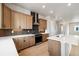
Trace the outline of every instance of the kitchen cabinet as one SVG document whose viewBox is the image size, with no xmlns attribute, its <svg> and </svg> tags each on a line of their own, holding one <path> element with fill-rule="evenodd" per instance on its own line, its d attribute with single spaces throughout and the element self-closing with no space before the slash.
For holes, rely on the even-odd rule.
<svg viewBox="0 0 79 59">
<path fill-rule="evenodd" d="M 44 42 L 48 40 L 47 37 L 50 36 L 46 33 L 42 34 L 42 42 Z"/>
<path fill-rule="evenodd" d="M 18 12 L 12 11 L 12 25 L 13 29 L 22 29 L 26 28 L 26 16 L 25 15 Z"/>
<path fill-rule="evenodd" d="M 17 51 L 19 51 L 25 48 L 35 45 L 35 37 L 33 36 L 29 36 L 25 37 L 13 38 Z"/>
<path fill-rule="evenodd" d="M 2 10 L 3 8 L 2 13 L 3 20 L 2 18 L 3 25 L 3 28 L 6 29 L 11 29 L 11 9 L 6 6 L 5 4 L 2 4 Z"/>
<path fill-rule="evenodd" d="M 15 38 L 13 39 L 16 46 L 17 51 L 19 51 L 19 50 L 23 49 L 23 38 L 19 37 L 21 38 Z"/>
<path fill-rule="evenodd" d="M 48 47 L 49 55 L 54 56 L 60 56 L 61 54 L 61 43 L 58 41 L 52 40 L 48 40 Z"/>
<path fill-rule="evenodd" d="M 30 37 L 29 38 L 29 45 L 31 46 L 35 45 L 35 38 L 36 37 L 32 36 Z"/>
<path fill-rule="evenodd" d="M 2 27 L 2 4 L 0 2 L 0 30 Z"/>
<path fill-rule="evenodd" d="M 13 11 L 12 14 L 12 27 L 16 29 L 32 29 L 32 16 L 24 14 L 19 12 Z"/>
<path fill-rule="evenodd" d="M 47 21 L 43 19 L 39 19 L 39 32 L 44 32 L 47 27 Z"/>
<path fill-rule="evenodd" d="M 32 29 L 32 26 L 33 20 L 32 16 L 26 15 L 26 23 L 27 29 Z"/>
<path fill-rule="evenodd" d="M 9 8 L 4 4 L 0 4 L 0 29 L 11 29 L 11 9 Z"/>
<path fill-rule="evenodd" d="M 21 13 L 20 16 L 21 20 L 20 18 L 20 24 L 22 29 L 26 29 L 27 25 L 26 27 L 27 22 L 26 24 L 27 21 L 26 20 L 26 15 Z"/>
</svg>

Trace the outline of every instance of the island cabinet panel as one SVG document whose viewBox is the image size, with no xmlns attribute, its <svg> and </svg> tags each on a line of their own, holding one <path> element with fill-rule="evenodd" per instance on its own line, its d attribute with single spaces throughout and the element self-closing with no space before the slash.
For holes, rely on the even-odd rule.
<svg viewBox="0 0 79 59">
<path fill-rule="evenodd" d="M 11 29 L 11 9 L 9 8 L 4 4 L 2 4 L 2 19 L 3 17 L 2 21 L 3 27 L 5 29 Z"/>
<path fill-rule="evenodd" d="M 50 55 L 53 56 L 60 56 L 61 54 L 61 43 L 58 41 L 52 40 L 48 40 L 48 50 Z"/>
<path fill-rule="evenodd" d="M 79 47 L 79 42 L 77 46 L 76 45 L 72 45 L 69 55 L 70 56 L 79 56 L 79 51 L 78 53 Z"/>
</svg>

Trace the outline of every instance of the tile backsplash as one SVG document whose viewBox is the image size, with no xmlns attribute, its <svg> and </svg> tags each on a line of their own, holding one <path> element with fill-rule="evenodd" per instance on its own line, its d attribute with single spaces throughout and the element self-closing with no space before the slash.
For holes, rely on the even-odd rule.
<svg viewBox="0 0 79 59">
<path fill-rule="evenodd" d="M 29 34 L 34 34 L 38 33 L 38 30 L 36 29 L 24 29 L 21 31 L 19 31 L 12 33 L 12 29 L 0 29 L 0 36 L 5 36 L 16 35 Z"/>
</svg>

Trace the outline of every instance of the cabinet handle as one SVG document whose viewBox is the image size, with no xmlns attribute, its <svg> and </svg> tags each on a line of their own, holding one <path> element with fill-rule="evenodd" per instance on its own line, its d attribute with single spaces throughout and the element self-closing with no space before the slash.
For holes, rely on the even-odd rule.
<svg viewBox="0 0 79 59">
<path fill-rule="evenodd" d="M 21 29 L 21 26 L 19 26 L 19 29 Z"/>
<path fill-rule="evenodd" d="M 25 40 L 24 41 L 25 43 Z"/>
</svg>

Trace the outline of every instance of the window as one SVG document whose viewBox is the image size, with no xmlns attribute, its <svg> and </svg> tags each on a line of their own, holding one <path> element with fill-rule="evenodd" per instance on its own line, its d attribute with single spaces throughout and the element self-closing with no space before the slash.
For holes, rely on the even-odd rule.
<svg viewBox="0 0 79 59">
<path fill-rule="evenodd" d="M 79 32 L 79 25 L 78 25 L 74 27 L 74 31 Z"/>
</svg>

